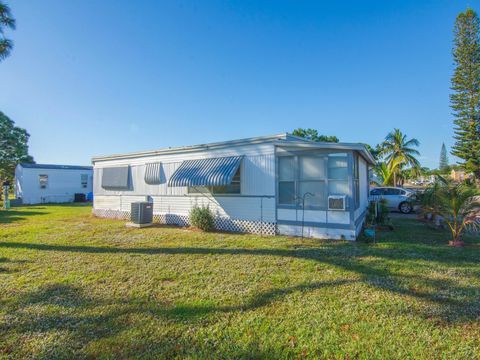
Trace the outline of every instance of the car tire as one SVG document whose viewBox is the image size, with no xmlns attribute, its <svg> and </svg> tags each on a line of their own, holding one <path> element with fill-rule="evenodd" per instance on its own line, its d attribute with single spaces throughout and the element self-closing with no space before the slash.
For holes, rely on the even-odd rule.
<svg viewBox="0 0 480 360">
<path fill-rule="evenodd" d="M 404 214 L 408 214 L 412 212 L 413 208 L 411 204 L 408 202 L 402 202 L 399 206 L 399 208 L 400 212 Z"/>
</svg>

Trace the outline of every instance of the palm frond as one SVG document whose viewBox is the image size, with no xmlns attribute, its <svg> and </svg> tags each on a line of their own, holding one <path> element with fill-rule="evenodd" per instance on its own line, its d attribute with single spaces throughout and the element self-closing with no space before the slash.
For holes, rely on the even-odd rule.
<svg viewBox="0 0 480 360">
<path fill-rule="evenodd" d="M 2 27 L 7 27 L 11 29 L 15 29 L 16 25 L 15 19 L 12 16 L 11 12 L 10 7 L 2 2 L 0 2 L 0 32 L 4 33 L 3 32 Z"/>
<path fill-rule="evenodd" d="M 4 59 L 9 56 L 11 51 L 13 47 L 13 44 L 11 40 L 7 39 L 0 39 L 0 61 Z"/>
</svg>

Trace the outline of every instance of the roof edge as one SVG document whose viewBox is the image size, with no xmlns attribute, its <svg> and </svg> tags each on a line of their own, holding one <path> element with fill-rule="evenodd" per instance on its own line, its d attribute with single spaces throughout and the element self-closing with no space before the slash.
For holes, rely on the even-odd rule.
<svg viewBox="0 0 480 360">
<path fill-rule="evenodd" d="M 332 142 L 315 142 L 311 141 L 299 142 L 290 141 L 285 143 L 277 144 L 277 146 L 292 146 L 308 148 L 322 148 L 327 149 L 350 150 L 355 150 L 363 153 L 364 157 L 371 165 L 375 165 L 376 161 L 366 146 L 362 143 L 352 143 L 340 142 L 336 143 Z"/>
<path fill-rule="evenodd" d="M 93 170 L 93 167 L 90 165 L 73 165 L 51 164 L 46 164 L 26 163 L 20 163 L 16 165 L 26 169 L 48 169 L 69 170 Z"/>
<path fill-rule="evenodd" d="M 172 147 L 155 150 L 144 151 L 120 154 L 116 154 L 105 156 L 96 156 L 92 158 L 92 163 L 100 161 L 127 159 L 145 156 L 150 156 L 188 152 L 192 152 L 202 150 L 216 149 L 233 146 L 256 144 L 278 140 L 283 140 L 287 141 L 296 140 L 296 138 L 287 133 L 281 133 L 281 134 L 248 138 L 218 142 L 195 145 L 188 146 Z"/>
</svg>

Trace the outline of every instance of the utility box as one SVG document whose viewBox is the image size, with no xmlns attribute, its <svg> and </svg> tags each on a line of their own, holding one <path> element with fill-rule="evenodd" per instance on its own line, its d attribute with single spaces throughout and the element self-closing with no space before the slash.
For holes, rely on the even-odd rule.
<svg viewBox="0 0 480 360">
<path fill-rule="evenodd" d="M 74 202 L 85 202 L 86 200 L 86 195 L 83 193 L 75 193 L 74 196 Z"/>
<path fill-rule="evenodd" d="M 151 224 L 153 221 L 153 204 L 149 202 L 135 202 L 131 204 L 131 222 L 134 224 Z"/>
</svg>

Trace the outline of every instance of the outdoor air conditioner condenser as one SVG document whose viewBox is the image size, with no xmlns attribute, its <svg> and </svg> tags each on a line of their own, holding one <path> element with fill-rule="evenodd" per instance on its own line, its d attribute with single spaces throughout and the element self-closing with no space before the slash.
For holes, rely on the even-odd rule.
<svg viewBox="0 0 480 360">
<path fill-rule="evenodd" d="M 153 220 L 153 203 L 147 202 L 135 202 L 131 204 L 131 222 L 135 224 L 151 224 Z"/>
</svg>

